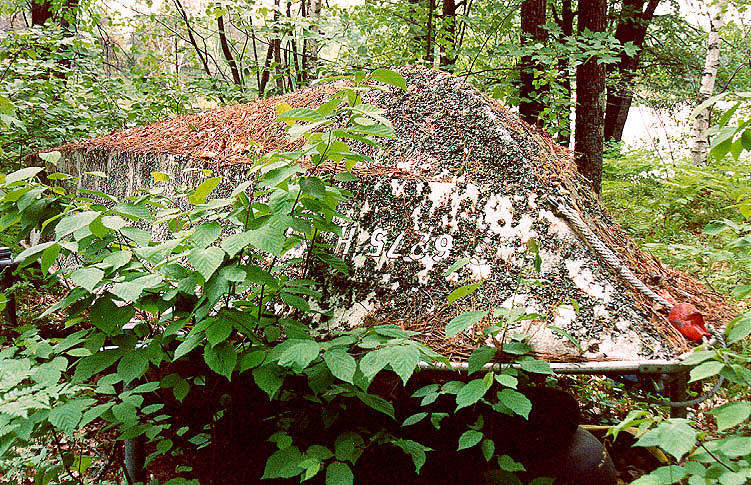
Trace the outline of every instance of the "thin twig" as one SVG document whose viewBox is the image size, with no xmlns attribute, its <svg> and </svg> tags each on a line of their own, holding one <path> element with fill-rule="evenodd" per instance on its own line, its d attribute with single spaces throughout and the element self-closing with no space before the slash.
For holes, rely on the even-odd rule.
<svg viewBox="0 0 751 485">
<path fill-rule="evenodd" d="M 108 469 L 111 465 L 114 459 L 116 451 L 118 447 L 119 441 L 115 440 L 112 445 L 111 450 L 107 459 L 107 460 L 100 470 L 93 479 L 93 483 L 98 483 Z"/>
</svg>

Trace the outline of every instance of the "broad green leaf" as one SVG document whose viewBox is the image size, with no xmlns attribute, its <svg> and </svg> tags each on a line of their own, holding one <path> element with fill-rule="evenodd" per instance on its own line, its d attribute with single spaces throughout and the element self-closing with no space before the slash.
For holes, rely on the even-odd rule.
<svg viewBox="0 0 751 485">
<path fill-rule="evenodd" d="M 432 449 L 412 440 L 399 439 L 390 441 L 392 444 L 400 448 L 412 458 L 416 473 L 419 474 L 422 467 L 426 461 L 426 451 L 432 451 Z"/>
<path fill-rule="evenodd" d="M 370 379 L 374 376 L 388 364 L 388 348 L 383 348 L 375 350 L 369 352 L 360 360 L 359 365 L 360 369 L 366 378 Z"/>
<path fill-rule="evenodd" d="M 706 351 L 699 350 L 695 350 L 689 354 L 682 362 L 685 366 L 694 366 L 701 363 L 713 358 L 716 356 L 716 352 L 711 350 L 704 350 Z"/>
<path fill-rule="evenodd" d="M 312 176 L 300 178 L 300 188 L 303 194 L 311 196 L 317 199 L 324 199 L 326 196 L 326 188 L 324 184 L 319 177 Z"/>
<path fill-rule="evenodd" d="M 481 444 L 481 450 L 486 461 L 490 461 L 493 456 L 495 452 L 495 445 L 493 440 L 489 439 L 484 439 Z"/>
<path fill-rule="evenodd" d="M 497 348 L 485 345 L 480 347 L 473 351 L 468 360 L 468 374 L 470 375 L 477 371 L 482 369 L 497 353 Z"/>
<path fill-rule="evenodd" d="M 175 399 L 182 402 L 189 392 L 190 388 L 189 382 L 178 374 L 174 373 L 166 376 L 161 380 L 160 384 L 162 388 L 172 388 Z"/>
<path fill-rule="evenodd" d="M 343 349 L 339 348 L 335 348 L 326 351 L 323 355 L 323 358 L 332 375 L 341 380 L 352 384 L 357 365 L 355 359 Z"/>
<path fill-rule="evenodd" d="M 379 82 L 397 87 L 401 89 L 406 90 L 407 88 L 406 83 L 402 75 L 397 72 L 391 70 L 380 68 L 372 72 L 370 77 L 375 80 Z"/>
<path fill-rule="evenodd" d="M 307 301 L 299 296 L 289 293 L 285 292 L 281 292 L 280 297 L 284 303 L 304 312 L 308 312 L 310 310 L 310 306 Z"/>
<path fill-rule="evenodd" d="M 252 350 L 246 354 L 242 355 L 241 360 L 240 358 L 239 372 L 245 372 L 246 370 L 254 368 L 262 364 L 266 356 L 266 352 L 263 350 Z"/>
<path fill-rule="evenodd" d="M 484 396 L 488 389 L 488 387 L 483 379 L 475 379 L 465 384 L 458 392 L 456 396 L 456 402 L 457 406 L 455 411 L 474 404 L 480 400 Z"/>
<path fill-rule="evenodd" d="M 469 448 L 474 446 L 478 444 L 485 437 L 481 432 L 474 430 L 467 430 L 459 438 L 457 451 Z"/>
<path fill-rule="evenodd" d="M 49 241 L 25 249 L 19 253 L 16 257 L 17 260 L 25 260 L 30 263 L 38 258 L 31 258 L 38 255 L 50 247 L 59 244 L 55 241 Z"/>
<path fill-rule="evenodd" d="M 187 354 L 196 348 L 200 344 L 204 337 L 200 334 L 194 334 L 188 336 L 184 341 L 179 344 L 175 351 L 173 358 L 175 361 Z"/>
<path fill-rule="evenodd" d="M 468 295 L 472 293 L 484 283 L 483 281 L 480 281 L 469 285 L 465 285 L 457 288 L 452 291 L 448 296 L 448 303 L 451 304 L 455 301 Z"/>
<path fill-rule="evenodd" d="M 106 265 L 109 269 L 116 270 L 128 263 L 131 259 L 133 255 L 130 251 L 117 251 L 112 253 L 107 256 L 102 260 L 102 264 Z"/>
<path fill-rule="evenodd" d="M 726 455 L 733 458 L 751 455 L 751 436 L 732 436 L 724 439 L 720 449 Z"/>
<path fill-rule="evenodd" d="M 119 349 L 107 349 L 95 353 L 78 361 L 73 378 L 73 382 L 81 382 L 88 379 L 97 373 L 102 371 L 112 365 L 124 353 Z"/>
<path fill-rule="evenodd" d="M 509 388 L 516 389 L 519 380 L 515 377 L 507 374 L 496 374 L 494 377 L 497 382 L 503 386 Z"/>
<path fill-rule="evenodd" d="M 335 456 L 337 460 L 344 461 L 349 461 L 354 464 L 363 452 L 365 443 L 362 437 L 358 434 L 354 432 L 345 432 L 336 437 L 335 444 Z"/>
<path fill-rule="evenodd" d="M 221 177 L 213 177 L 208 179 L 203 182 L 189 195 L 188 199 L 191 204 L 196 205 L 205 203 L 207 198 L 213 191 L 218 185 L 222 179 Z"/>
<path fill-rule="evenodd" d="M 252 239 L 249 232 L 243 232 L 224 237 L 220 243 L 221 248 L 227 253 L 230 258 L 234 258 L 235 255 L 241 251 L 251 243 Z"/>
<path fill-rule="evenodd" d="M 104 275 L 104 272 L 97 268 L 90 267 L 86 268 L 82 268 L 74 271 L 69 277 L 72 282 L 76 285 L 84 288 L 91 292 L 102 279 Z"/>
<path fill-rule="evenodd" d="M 729 344 L 733 344 L 746 338 L 751 332 L 751 311 L 749 311 L 737 318 L 732 322 L 732 326 L 729 331 L 727 339 Z"/>
<path fill-rule="evenodd" d="M 141 247 L 135 249 L 135 253 L 139 256 L 145 259 L 152 264 L 157 265 L 163 263 L 168 257 L 179 245 L 181 241 L 175 240 L 170 240 L 150 247 Z"/>
<path fill-rule="evenodd" d="M 8 174 L 5 178 L 5 184 L 9 184 L 20 181 L 29 179 L 35 176 L 45 168 L 41 167 L 27 167 L 15 171 Z"/>
<path fill-rule="evenodd" d="M 221 248 L 215 247 L 209 247 L 204 249 L 196 248 L 191 251 L 188 256 L 188 260 L 193 266 L 207 282 L 223 262 L 225 253 Z"/>
<path fill-rule="evenodd" d="M 529 357 L 530 358 L 522 358 L 519 362 L 521 369 L 527 372 L 542 374 L 552 375 L 554 373 L 551 368 L 548 362 L 547 362 Z"/>
<path fill-rule="evenodd" d="M 392 369 L 402 380 L 405 385 L 417 367 L 420 359 L 420 352 L 415 346 L 409 345 L 400 345 L 396 346 L 391 346 L 388 353 L 389 363 Z"/>
<path fill-rule="evenodd" d="M 738 425 L 748 420 L 751 415 L 751 402 L 746 401 L 736 402 L 727 403 L 708 412 L 714 414 L 716 418 L 718 430 L 723 431 Z"/>
<path fill-rule="evenodd" d="M 228 319 L 221 316 L 221 313 L 218 317 L 212 318 L 212 322 L 205 330 L 206 337 L 210 345 L 214 346 L 226 340 L 229 336 L 233 328 L 232 322 Z"/>
<path fill-rule="evenodd" d="M 715 361 L 714 360 L 705 362 L 694 368 L 690 372 L 690 378 L 689 382 L 692 382 L 714 376 L 720 373 L 725 364 L 723 362 Z"/>
<path fill-rule="evenodd" d="M 356 395 L 363 403 L 375 410 L 387 415 L 393 419 L 395 418 L 393 405 L 380 396 L 363 392 L 357 392 Z"/>
<path fill-rule="evenodd" d="M 56 166 L 60 159 L 61 159 L 62 155 L 59 151 L 51 151 L 53 152 L 40 153 L 38 154 L 41 159 L 55 166 Z"/>
<path fill-rule="evenodd" d="M 498 393 L 498 401 L 515 413 L 527 419 L 532 408 L 532 403 L 527 397 L 520 393 L 511 389 L 505 388 Z"/>
<path fill-rule="evenodd" d="M 430 384 L 425 386 L 424 386 L 419 389 L 413 393 L 411 397 L 419 398 L 420 397 L 424 397 L 428 395 L 432 394 L 436 392 L 440 389 L 440 384 Z"/>
<path fill-rule="evenodd" d="M 120 360 L 117 367 L 118 376 L 122 377 L 125 384 L 126 384 L 142 376 L 147 371 L 149 364 L 148 355 L 145 353 L 138 350 L 132 350 L 125 354 Z"/>
<path fill-rule="evenodd" d="M 429 415 L 425 412 L 421 412 L 410 416 L 406 418 L 402 424 L 402 426 L 410 426 L 419 422 Z"/>
<path fill-rule="evenodd" d="M 281 256 L 286 238 L 285 233 L 292 223 L 292 217 L 281 215 L 275 215 L 268 218 L 260 228 L 250 231 L 247 236 L 250 243 L 256 248 L 262 251 L 270 253 L 277 256 Z"/>
<path fill-rule="evenodd" d="M 321 347 L 319 343 L 313 340 L 305 339 L 291 339 L 286 342 L 294 342 L 285 349 L 279 358 L 279 366 L 288 366 L 294 364 L 302 368 L 306 367 L 314 360 L 318 357 Z"/>
<path fill-rule="evenodd" d="M 717 221 L 712 221 L 708 223 L 705 227 L 703 231 L 704 234 L 713 235 L 717 235 L 726 230 L 730 227 L 723 221 L 715 220 Z"/>
<path fill-rule="evenodd" d="M 453 318 L 446 326 L 445 332 L 448 339 L 467 329 L 479 322 L 487 315 L 488 311 L 467 311 Z"/>
<path fill-rule="evenodd" d="M 104 296 L 97 299 L 91 307 L 89 313 L 91 323 L 106 334 L 110 335 L 114 333 L 131 320 L 135 314 L 135 310 L 132 305 L 117 306 L 108 296 Z"/>
<path fill-rule="evenodd" d="M 291 478 L 300 474 L 305 470 L 300 466 L 305 458 L 296 446 L 289 446 L 276 451 L 267 459 L 262 479 L 287 478 Z"/>
<path fill-rule="evenodd" d="M 164 277 L 160 274 L 150 274 L 128 281 L 114 284 L 110 290 L 110 292 L 125 301 L 134 301 L 138 299 L 145 290 L 155 287 L 162 283 Z"/>
<path fill-rule="evenodd" d="M 283 383 L 285 374 L 282 368 L 275 364 L 268 364 L 255 368 L 252 372 L 255 384 L 260 388 L 272 399 Z"/>
<path fill-rule="evenodd" d="M 501 455 L 498 459 L 498 464 L 500 469 L 506 471 L 511 472 L 515 472 L 526 471 L 525 467 L 520 463 L 516 461 L 508 455 Z"/>
<path fill-rule="evenodd" d="M 40 264 L 42 273 L 48 274 L 51 266 L 56 262 L 58 257 L 60 253 L 61 246 L 56 243 L 49 247 L 44 250 L 40 259 Z"/>
<path fill-rule="evenodd" d="M 327 447 L 320 445 L 311 445 L 306 451 L 306 455 L 314 458 L 320 461 L 324 461 L 329 459 L 334 456 L 332 452 Z"/>
<path fill-rule="evenodd" d="M 334 180 L 341 182 L 351 182 L 359 180 L 356 176 L 349 172 L 342 172 L 340 173 L 339 173 L 334 176 Z"/>
<path fill-rule="evenodd" d="M 190 240 L 199 248 L 206 248 L 219 238 L 222 232 L 222 228 L 217 222 L 212 222 L 199 225 L 195 228 L 193 233 L 190 237 Z"/>
<path fill-rule="evenodd" d="M 78 212 L 64 217 L 59 221 L 55 227 L 56 237 L 58 240 L 84 227 L 86 227 L 98 217 L 99 217 L 100 213 L 95 211 L 86 211 L 84 212 Z"/>
<path fill-rule="evenodd" d="M 224 376 L 229 380 L 237 362 L 237 354 L 231 342 L 225 341 L 215 346 L 206 346 L 204 349 L 204 360 L 211 370 L 220 375 Z"/>
<path fill-rule="evenodd" d="M 325 118 L 318 111 L 307 108 L 292 108 L 279 114 L 277 121 L 289 122 L 296 121 L 305 121 L 314 122 L 321 121 Z"/>
<path fill-rule="evenodd" d="M 95 399 L 81 398 L 76 399 L 54 406 L 51 410 L 48 416 L 49 422 L 68 436 L 72 436 L 78 424 L 83 416 L 83 413 L 87 408 L 96 403 Z"/>
<path fill-rule="evenodd" d="M 121 203 L 114 206 L 112 210 L 125 217 L 134 221 L 147 220 L 151 218 L 150 212 L 147 206 L 143 204 L 127 203 Z"/>
<path fill-rule="evenodd" d="M 354 482 L 354 475 L 350 468 L 347 464 L 339 462 L 332 462 L 327 466 L 326 473 L 326 485 L 352 485 Z"/>
<path fill-rule="evenodd" d="M 663 450 L 679 460 L 692 449 L 696 442 L 696 437 L 697 431 L 690 426 L 688 421 L 684 419 L 672 419 L 663 422 L 653 429 L 644 434 L 637 442 L 634 446 L 658 446 Z"/>
</svg>

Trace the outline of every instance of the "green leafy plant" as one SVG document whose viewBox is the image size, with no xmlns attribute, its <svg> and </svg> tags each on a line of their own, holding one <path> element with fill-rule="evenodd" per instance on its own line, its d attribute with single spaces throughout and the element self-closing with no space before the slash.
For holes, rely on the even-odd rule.
<svg viewBox="0 0 751 485">
<path fill-rule="evenodd" d="M 300 150 L 263 155 L 249 171 L 249 178 L 224 198 L 211 198 L 222 179 L 211 174 L 195 188 L 166 192 L 172 175 L 154 172 L 154 186 L 122 201 L 98 191 L 77 189 L 76 179 L 61 173 L 47 173 L 41 182 L 42 167 L 28 167 L 0 177 L 0 211 L 3 230 L 15 226 L 23 236 L 38 229 L 43 242 L 18 254 L 24 265 L 38 264 L 44 274 L 52 271 L 73 285 L 65 296 L 38 315 L 65 314 L 64 326 L 73 330 L 66 338 L 45 341 L 31 327 L 17 338 L 18 343 L 3 350 L 1 365 L 14 378 L 3 380 L 0 416 L 5 424 L 0 441 L 0 467 L 14 467 L 25 460 L 23 452 L 65 439 L 54 454 L 42 455 L 35 469 L 49 479 L 85 483 L 93 460 L 103 457 L 73 452 L 88 426 L 115 429 L 122 440 L 143 436 L 156 450 L 146 461 L 180 451 L 174 435 L 201 448 L 217 438 L 210 423 L 196 429 L 174 429 L 163 396 L 182 402 L 190 401 L 201 386 L 248 377 L 267 400 L 280 403 L 264 419 L 272 424 L 268 439 L 276 448 L 267 458 L 263 478 L 310 478 L 324 473 L 327 483 L 352 483 L 354 464 L 366 448 L 390 444 L 407 453 L 419 473 L 431 449 L 384 427 L 342 429 L 316 443 L 304 437 L 289 410 L 311 400 L 325 412 L 334 412 L 328 426 L 335 430 L 336 416 L 343 410 L 365 406 L 391 421 L 397 418 L 393 403 L 368 388 L 380 371 L 389 369 L 405 386 L 422 362 L 449 364 L 448 360 L 415 339 L 416 333 L 390 324 L 351 329 L 322 342 L 313 338 L 310 325 L 323 289 L 311 273 L 324 278 L 349 271 L 345 262 L 327 252 L 327 241 L 341 233 L 338 203 L 351 195 L 339 183 L 357 179 L 349 170 L 367 157 L 352 150 L 351 142 L 373 145 L 377 137 L 393 137 L 393 129 L 378 109 L 363 103 L 359 92 L 374 81 L 404 89 L 404 80 L 396 72 L 380 69 L 356 79 L 317 109 L 276 107 L 291 136 L 305 140 Z M 550 374 L 549 365 L 526 355 L 529 350 L 519 335 L 502 350 L 520 364 L 520 370 L 509 365 L 501 372 L 483 371 L 482 378 L 421 389 L 416 394 L 426 406 L 443 394 L 455 399 L 455 412 L 477 403 L 526 418 L 532 404 L 516 387 L 524 372 Z M 476 423 L 460 438 L 458 449 L 480 446 L 488 461 L 494 456 L 495 444 L 483 434 L 483 423 Z M 446 326 L 449 337 L 488 316 L 488 312 L 471 312 L 458 315 Z M 485 346 L 470 357 L 471 372 L 477 372 L 496 355 L 497 349 Z M 491 317 L 505 323 L 529 317 L 515 310 L 498 309 Z M 448 298 L 453 302 L 479 288 L 478 283 L 456 289 Z M 169 370 L 173 365 L 200 360 L 189 373 Z M 60 156 L 52 152 L 41 156 L 53 165 Z M 228 410 L 220 406 L 212 419 L 220 419 Z M 405 419 L 404 426 L 414 424 L 420 415 Z M 75 262 L 71 268 L 58 265 L 62 260 Z"/>
</svg>

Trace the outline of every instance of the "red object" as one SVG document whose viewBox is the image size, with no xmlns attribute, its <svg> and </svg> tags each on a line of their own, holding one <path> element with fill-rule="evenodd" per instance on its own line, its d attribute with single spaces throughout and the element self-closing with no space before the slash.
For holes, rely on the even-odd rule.
<svg viewBox="0 0 751 485">
<path fill-rule="evenodd" d="M 700 342 L 704 336 L 711 337 L 706 329 L 703 317 L 693 305 L 686 303 L 681 303 L 674 306 L 670 311 L 668 318 L 669 322 L 687 338 L 693 341 Z"/>
</svg>

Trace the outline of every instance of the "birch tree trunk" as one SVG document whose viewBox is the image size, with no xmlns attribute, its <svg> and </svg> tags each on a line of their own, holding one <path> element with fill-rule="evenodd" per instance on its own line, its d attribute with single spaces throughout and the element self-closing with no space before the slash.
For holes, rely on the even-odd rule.
<svg viewBox="0 0 751 485">
<path fill-rule="evenodd" d="M 316 79 L 319 62 L 319 42 L 317 37 L 320 32 L 319 24 L 321 13 L 321 0 L 308 0 L 306 14 L 311 23 L 310 32 L 314 38 L 309 37 L 304 39 L 302 68 L 304 72 L 304 78 L 307 80 L 312 79 Z"/>
<path fill-rule="evenodd" d="M 718 32 L 724 24 L 723 12 L 720 5 L 712 5 L 711 10 L 710 27 L 704 71 L 702 77 L 701 84 L 697 98 L 696 105 L 700 105 L 713 95 L 714 87 L 718 72 L 721 40 Z M 709 143 L 707 135 L 711 106 L 695 114 L 691 155 L 692 160 L 695 165 L 702 165 L 707 163 L 707 155 Z"/>
</svg>

